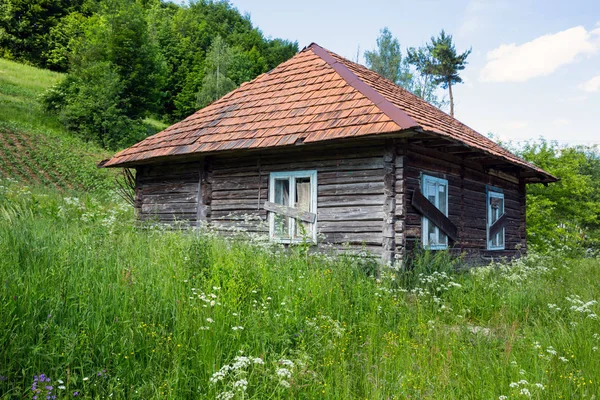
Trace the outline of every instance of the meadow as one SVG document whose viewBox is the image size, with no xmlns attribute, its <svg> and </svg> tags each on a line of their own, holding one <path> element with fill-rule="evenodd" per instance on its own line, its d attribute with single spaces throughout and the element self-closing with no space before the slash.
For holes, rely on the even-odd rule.
<svg viewBox="0 0 600 400">
<path fill-rule="evenodd" d="M 224 399 L 425 399 L 571 399 L 596 398 L 600 384 L 599 262 L 597 258 L 570 259 L 559 252 L 547 255 L 533 253 L 518 261 L 458 273 L 444 253 L 422 255 L 411 273 L 389 268 L 374 276 L 369 259 L 310 254 L 303 245 L 288 251 L 257 238 L 245 240 L 226 240 L 205 229 L 192 232 L 136 223 L 130 206 L 112 197 L 87 193 L 76 196 L 45 188 L 41 190 L 4 179 L 0 185 L 0 399 L 42 398 L 183 399 L 209 398 Z"/>
</svg>

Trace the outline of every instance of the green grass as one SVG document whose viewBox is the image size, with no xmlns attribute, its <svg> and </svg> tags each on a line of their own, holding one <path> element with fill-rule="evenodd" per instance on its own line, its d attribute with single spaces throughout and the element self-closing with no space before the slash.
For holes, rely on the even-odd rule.
<svg viewBox="0 0 600 400">
<path fill-rule="evenodd" d="M 284 399 L 470 399 L 527 398 L 519 392 L 526 388 L 535 399 L 564 399 L 593 398 L 600 389 L 600 326 L 596 314 L 600 314 L 600 306 L 592 301 L 600 297 L 600 260 L 534 256 L 509 266 L 479 269 L 474 273 L 431 272 L 410 277 L 387 273 L 376 279 L 365 275 L 368 265 L 355 259 L 308 255 L 301 247 L 288 252 L 264 245 L 220 239 L 212 235 L 136 226 L 129 208 L 84 195 L 76 199 L 2 183 L 0 198 L 0 399 L 31 397 L 34 375 L 47 374 L 58 398 L 77 398 L 150 399 L 216 398 L 219 393 L 233 391 L 236 398 Z M 449 269 L 443 256 L 430 258 L 422 269 L 444 271 Z M 228 364 L 222 379 L 211 385 L 211 376 Z M 235 381 L 246 390 L 235 390 Z"/>
<path fill-rule="evenodd" d="M 12 178 L 28 184 L 43 185 L 56 189 L 65 190 L 77 189 L 107 191 L 113 187 L 114 171 L 98 170 L 95 165 L 103 159 L 110 157 L 111 153 L 93 144 L 84 142 L 67 132 L 57 116 L 44 113 L 41 107 L 39 98 L 47 89 L 62 79 L 62 74 L 21 64 L 0 58 L 0 178 Z"/>
</svg>

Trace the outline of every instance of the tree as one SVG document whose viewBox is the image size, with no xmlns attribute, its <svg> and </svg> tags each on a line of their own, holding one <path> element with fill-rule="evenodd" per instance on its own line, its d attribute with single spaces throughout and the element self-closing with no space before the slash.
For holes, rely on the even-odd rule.
<svg viewBox="0 0 600 400">
<path fill-rule="evenodd" d="M 99 11 L 85 20 L 80 34 L 61 49 L 68 51 L 69 73 L 65 80 L 45 94 L 46 110 L 57 112 L 69 130 L 88 140 L 94 141 L 103 146 L 112 149 L 133 144 L 143 138 L 145 134 L 141 119 L 156 110 L 162 98 L 163 76 L 163 63 L 148 30 L 144 9 L 137 3 L 126 0 L 105 0 Z"/>
<path fill-rule="evenodd" d="M 206 73 L 202 83 L 202 87 L 197 96 L 197 105 L 202 108 L 226 94 L 237 87 L 234 81 L 227 76 L 230 67 L 234 59 L 234 54 L 232 50 L 225 42 L 221 36 L 217 36 L 213 41 L 206 58 Z"/>
<path fill-rule="evenodd" d="M 431 43 L 426 45 L 431 57 L 432 64 L 428 68 L 433 76 L 433 83 L 441 86 L 449 91 L 450 109 L 450 115 L 454 117 L 454 102 L 452 89 L 452 85 L 463 82 L 458 72 L 464 70 L 467 63 L 466 60 L 472 49 L 470 49 L 461 54 L 457 54 L 451 35 L 447 35 L 443 29 L 437 38 L 431 37 Z"/>
<path fill-rule="evenodd" d="M 26 62 L 41 67 L 55 67 L 47 64 L 45 54 L 50 48 L 52 44 L 49 38 L 51 30 L 60 22 L 61 18 L 73 12 L 82 10 L 84 0 L 1 0 L 0 5 L 0 56 Z"/>
<path fill-rule="evenodd" d="M 397 39 L 393 37 L 389 29 L 385 27 L 381 30 L 380 35 L 377 39 L 377 49 L 370 51 L 366 51 L 364 54 L 366 61 L 367 67 L 396 84 L 405 88 L 410 89 L 412 84 L 412 75 L 410 72 L 407 60 L 403 59 L 400 45 Z"/>
<path fill-rule="evenodd" d="M 407 60 L 415 69 L 417 73 L 413 75 L 413 79 L 412 92 L 426 101 L 441 109 L 445 108 L 449 103 L 444 99 L 439 99 L 436 93 L 438 85 L 433 82 L 433 59 L 427 47 L 421 47 L 417 49 L 411 47 L 407 49 Z"/>
</svg>

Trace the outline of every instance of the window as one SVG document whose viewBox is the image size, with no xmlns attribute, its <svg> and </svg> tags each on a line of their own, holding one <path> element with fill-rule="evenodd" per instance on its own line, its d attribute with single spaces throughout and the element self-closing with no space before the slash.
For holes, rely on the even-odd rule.
<svg viewBox="0 0 600 400">
<path fill-rule="evenodd" d="M 500 250 L 504 249 L 505 237 L 505 228 L 503 227 L 496 233 L 494 233 L 492 237 L 490 234 L 490 230 L 494 223 L 500 219 L 504 213 L 504 194 L 499 191 L 488 189 L 487 202 L 487 250 Z"/>
<path fill-rule="evenodd" d="M 316 213 L 317 207 L 316 201 L 317 197 L 317 175 L 316 171 L 295 171 L 291 172 L 274 172 L 270 174 L 269 197 L 270 202 L 312 213 Z M 277 213 L 271 212 L 269 217 L 270 237 L 284 243 L 298 242 L 307 239 L 316 242 L 316 223 L 311 223 Z"/>
<path fill-rule="evenodd" d="M 423 175 L 422 180 L 422 193 L 429 201 L 445 215 L 448 216 L 448 181 L 443 179 L 427 175 Z M 424 248 L 435 250 L 446 249 L 448 245 L 448 237 L 434 224 L 425 217 L 423 217 L 422 224 L 422 236 Z"/>
</svg>

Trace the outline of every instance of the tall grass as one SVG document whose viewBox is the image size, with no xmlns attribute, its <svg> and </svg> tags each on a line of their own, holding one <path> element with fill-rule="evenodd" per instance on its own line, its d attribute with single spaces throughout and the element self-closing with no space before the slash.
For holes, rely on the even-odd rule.
<svg viewBox="0 0 600 400">
<path fill-rule="evenodd" d="M 426 264 L 405 284 L 397 273 L 388 270 L 377 279 L 366 275 L 359 260 L 312 255 L 300 248 L 287 251 L 262 243 L 223 240 L 211 234 L 159 229 L 135 224 L 130 210 L 116 202 L 99 201 L 90 196 L 66 198 L 13 185 L 0 184 L 0 385 L 0 398 L 32 398 L 35 389 L 62 398 L 233 398 L 366 399 L 443 398 L 471 399 L 526 398 L 551 399 L 590 398 L 598 392 L 600 375 L 600 326 L 597 318 L 600 274 L 597 259 L 576 260 L 535 256 L 510 265 L 496 266 L 459 274 Z"/>
</svg>

